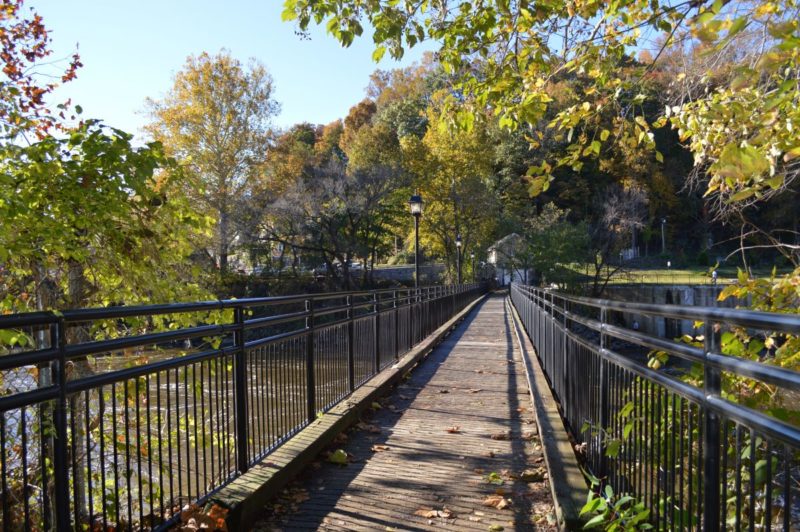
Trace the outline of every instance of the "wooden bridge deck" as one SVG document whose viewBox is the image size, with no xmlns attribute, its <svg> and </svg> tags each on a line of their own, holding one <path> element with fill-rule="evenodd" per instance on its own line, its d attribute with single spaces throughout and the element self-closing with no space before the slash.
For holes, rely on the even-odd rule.
<svg viewBox="0 0 800 532">
<path fill-rule="evenodd" d="M 393 394 L 382 401 L 382 407 L 348 433 L 332 448 L 346 451 L 350 461 L 345 467 L 320 459 L 266 508 L 263 517 L 256 525 L 256 530 L 392 530 L 419 531 L 446 528 L 454 530 L 553 530 L 553 505 L 524 371 L 511 318 L 502 296 L 496 295 L 486 299 L 444 340 Z"/>
</svg>

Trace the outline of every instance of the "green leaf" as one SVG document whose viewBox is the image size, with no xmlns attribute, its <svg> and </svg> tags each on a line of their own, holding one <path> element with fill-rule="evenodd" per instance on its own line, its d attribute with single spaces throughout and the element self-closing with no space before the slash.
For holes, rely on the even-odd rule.
<svg viewBox="0 0 800 532">
<path fill-rule="evenodd" d="M 721 152 L 718 162 L 711 167 L 713 172 L 723 177 L 729 177 L 738 181 L 745 181 L 757 178 L 769 170 L 770 164 L 766 157 L 758 150 L 752 146 L 746 145 L 742 147 L 735 144 L 728 144 Z"/>
<path fill-rule="evenodd" d="M 295 10 L 294 5 L 289 5 L 296 3 L 292 1 L 287 1 L 283 10 L 281 14 L 281 18 L 283 22 L 287 22 L 295 20 L 297 18 L 297 14 Z"/>
<path fill-rule="evenodd" d="M 633 429 L 633 423 L 627 423 L 623 428 L 623 439 L 626 440 L 628 439 Z"/>
<path fill-rule="evenodd" d="M 747 19 L 743 17 L 734 20 L 728 32 L 727 39 L 731 38 L 742 31 L 746 27 L 748 23 Z"/>
<path fill-rule="evenodd" d="M 731 196 L 729 200 L 733 202 L 742 201 L 751 197 L 756 194 L 756 189 L 748 187 L 739 191 Z"/>
<path fill-rule="evenodd" d="M 619 418 L 623 419 L 628 417 L 635 407 L 634 401 L 630 401 L 624 405 L 622 409 L 621 408 L 618 414 L 617 414 Z"/>
<path fill-rule="evenodd" d="M 347 457 L 347 453 L 342 449 L 338 449 L 331 453 L 328 457 L 328 462 L 340 465 L 347 465 L 348 461 Z"/>
<path fill-rule="evenodd" d="M 593 513 L 599 508 L 602 502 L 602 498 L 598 497 L 592 492 L 590 491 L 588 496 L 593 497 L 581 508 L 580 515 L 582 516 L 586 514 Z"/>
<path fill-rule="evenodd" d="M 697 25 L 704 25 L 714 19 L 715 15 L 712 11 L 707 11 L 696 17 L 695 21 Z"/>
<path fill-rule="evenodd" d="M 386 51 L 386 48 L 383 46 L 379 46 L 373 51 L 372 58 L 375 63 L 380 62 Z"/>
<path fill-rule="evenodd" d="M 621 446 L 621 442 L 618 440 L 613 440 L 608 443 L 605 453 L 607 457 L 616 457 L 620 450 Z"/>
<path fill-rule="evenodd" d="M 600 514 L 596 516 L 591 519 L 584 525 L 583 529 L 587 530 L 590 529 L 595 528 L 605 523 L 606 519 L 605 515 Z"/>
<path fill-rule="evenodd" d="M 625 505 L 629 502 L 633 500 L 633 497 L 627 495 L 622 497 L 613 505 L 615 509 L 619 509 Z"/>
</svg>

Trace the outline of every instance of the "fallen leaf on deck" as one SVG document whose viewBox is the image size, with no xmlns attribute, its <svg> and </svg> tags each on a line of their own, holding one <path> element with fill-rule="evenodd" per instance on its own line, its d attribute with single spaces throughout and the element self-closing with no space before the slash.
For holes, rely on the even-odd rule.
<svg viewBox="0 0 800 532">
<path fill-rule="evenodd" d="M 491 435 L 491 439 L 505 441 L 510 439 L 510 431 L 504 431 L 506 432 L 502 432 L 496 433 Z"/>
<path fill-rule="evenodd" d="M 449 393 L 449 390 L 446 389 L 442 389 L 438 391 L 440 392 L 438 393 L 445 394 Z"/>
<path fill-rule="evenodd" d="M 499 473 L 495 472 L 491 472 L 484 479 L 486 483 L 497 485 L 501 485 L 505 482 Z"/>
<path fill-rule="evenodd" d="M 292 495 L 292 500 L 296 503 L 301 503 L 306 501 L 310 499 L 310 497 L 307 492 L 304 490 L 301 492 L 299 492 Z"/>
<path fill-rule="evenodd" d="M 483 390 L 481 389 L 471 389 L 467 391 L 472 394 L 481 392 Z"/>
<path fill-rule="evenodd" d="M 342 449 L 338 449 L 331 453 L 328 457 L 328 461 L 335 464 L 343 465 L 347 465 L 348 461 L 348 456 L 346 452 Z"/>
<path fill-rule="evenodd" d="M 501 525 L 493 525 L 488 528 L 489 532 L 500 532 L 504 531 L 504 527 Z"/>
<path fill-rule="evenodd" d="M 389 451 L 390 447 L 385 445 L 373 445 L 370 449 L 374 452 Z"/>
<path fill-rule="evenodd" d="M 364 422 L 360 422 L 355 425 L 358 429 L 367 431 L 373 433 L 381 433 L 381 429 L 375 425 L 366 423 Z"/>
<path fill-rule="evenodd" d="M 502 476 L 508 479 L 512 480 L 516 480 L 520 477 L 517 474 L 507 469 L 505 469 L 501 471 Z"/>
<path fill-rule="evenodd" d="M 423 508 L 425 507 L 415 510 L 414 515 L 420 516 L 426 518 L 432 518 L 438 516 L 438 511 L 431 508 Z"/>
<path fill-rule="evenodd" d="M 526 482 L 540 482 L 544 481 L 547 472 L 544 467 L 540 467 L 535 469 L 527 469 L 522 472 L 520 476 L 521 479 Z"/>
<path fill-rule="evenodd" d="M 382 408 L 382 406 L 380 403 L 376 402 L 372 402 L 371 404 L 371 408 L 375 410 L 378 410 Z"/>
<path fill-rule="evenodd" d="M 453 434 L 458 433 L 460 433 L 460 426 L 454 425 L 445 430 L 447 431 L 446 432 Z"/>
<path fill-rule="evenodd" d="M 492 507 L 499 509 L 503 509 L 509 506 L 509 502 L 504 496 L 494 494 L 496 495 L 487 496 L 484 500 L 482 505 Z"/>
</svg>

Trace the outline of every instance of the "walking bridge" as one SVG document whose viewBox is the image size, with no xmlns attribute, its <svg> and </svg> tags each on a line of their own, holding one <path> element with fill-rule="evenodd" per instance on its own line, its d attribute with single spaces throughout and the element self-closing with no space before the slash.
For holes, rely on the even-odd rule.
<svg viewBox="0 0 800 532">
<path fill-rule="evenodd" d="M 800 439 L 796 402 L 800 395 L 800 373 L 772 363 L 778 349 L 795 349 L 800 320 L 795 316 L 711 308 L 652 305 L 588 299 L 516 285 L 506 294 L 486 294 L 479 284 L 136 307 L 118 307 L 0 317 L 0 474 L 0 525 L 5 530 L 71 529 L 222 528 L 368 530 L 523 530 L 580 527 L 579 512 L 589 490 L 580 469 L 597 479 L 608 502 L 629 519 L 637 502 L 650 511 L 639 518 L 664 529 L 797 529 L 800 525 Z M 679 342 L 624 328 L 625 313 L 699 322 L 697 335 Z M 742 342 L 745 331 L 758 340 Z"/>
</svg>

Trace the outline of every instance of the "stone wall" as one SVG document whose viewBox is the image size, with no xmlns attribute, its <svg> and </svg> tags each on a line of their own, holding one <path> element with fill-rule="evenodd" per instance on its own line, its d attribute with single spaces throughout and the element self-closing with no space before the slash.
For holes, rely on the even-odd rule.
<svg viewBox="0 0 800 532">
<path fill-rule="evenodd" d="M 636 285 L 609 285 L 606 289 L 605 298 L 633 302 L 689 306 L 704 306 L 734 308 L 742 303 L 732 297 L 722 302 L 716 300 L 724 287 L 707 285 L 672 285 L 638 284 Z M 666 338 L 674 338 L 686 334 L 696 334 L 693 321 L 672 319 L 628 313 L 611 312 L 609 318 L 610 322 L 634 329 L 634 320 L 638 322 L 640 331 L 653 335 Z"/>
</svg>

